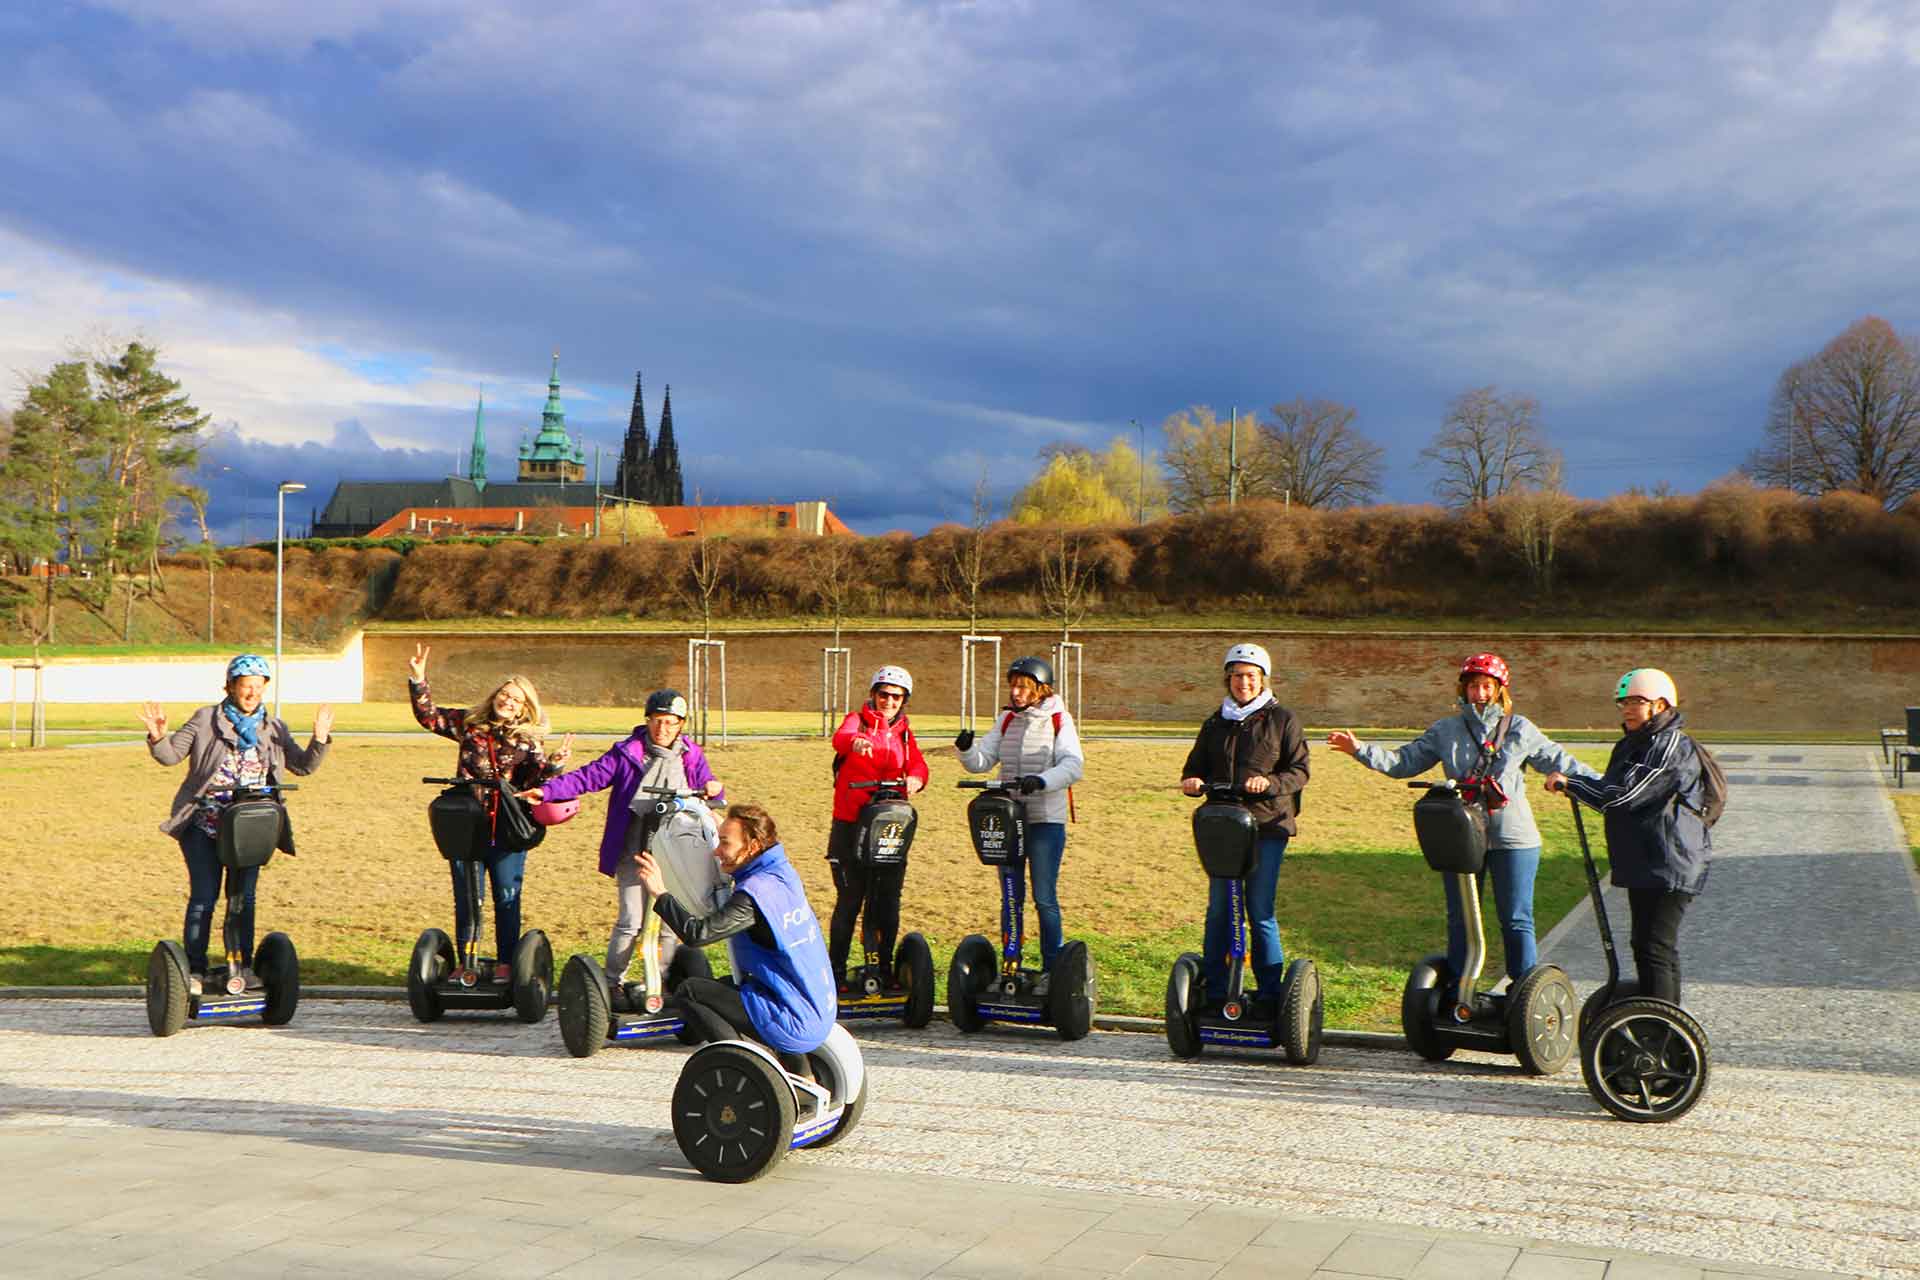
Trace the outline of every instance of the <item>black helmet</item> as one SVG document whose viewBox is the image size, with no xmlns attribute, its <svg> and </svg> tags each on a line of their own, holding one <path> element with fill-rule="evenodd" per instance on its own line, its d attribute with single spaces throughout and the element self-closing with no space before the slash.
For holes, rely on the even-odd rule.
<svg viewBox="0 0 1920 1280">
<path fill-rule="evenodd" d="M 1037 656 L 1026 656 L 1015 659 L 1010 665 L 1007 672 L 1009 678 L 1018 675 L 1025 675 L 1041 685 L 1050 686 L 1054 683 L 1054 672 L 1051 663 L 1045 659 Z"/>
<path fill-rule="evenodd" d="M 645 704 L 645 716 L 649 717 L 659 714 L 669 714 L 686 720 L 688 712 L 688 705 L 685 699 L 676 689 L 660 689 L 649 694 Z"/>
</svg>

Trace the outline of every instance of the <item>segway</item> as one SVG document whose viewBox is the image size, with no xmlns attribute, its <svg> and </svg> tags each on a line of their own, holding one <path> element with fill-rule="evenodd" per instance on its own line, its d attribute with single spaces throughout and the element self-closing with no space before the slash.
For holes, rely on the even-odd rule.
<svg viewBox="0 0 1920 1280">
<path fill-rule="evenodd" d="M 963 779 L 956 786 L 984 792 L 968 804 L 969 831 L 980 862 L 999 871 L 1001 891 L 1001 944 L 997 964 L 994 945 L 982 934 L 967 935 L 956 950 L 949 968 L 947 995 L 951 1021 L 961 1032 L 973 1033 L 992 1021 L 1032 1025 L 1052 1025 L 1063 1040 L 1074 1041 L 1088 1035 L 1096 1003 L 1097 979 L 1094 964 L 1084 942 L 1067 941 L 1056 959 L 1045 992 L 1036 990 L 1047 973 L 1022 966 L 1025 895 L 1024 819 L 1020 803 L 1002 783 Z"/>
<path fill-rule="evenodd" d="M 458 948 L 438 927 L 425 929 L 414 946 L 407 974 L 408 1001 L 414 1017 L 423 1024 L 439 1020 L 446 1011 L 487 1011 L 512 1008 L 523 1023 L 534 1023 L 544 1019 L 554 981 L 551 945 L 542 930 L 523 932 L 510 959 L 478 956 L 479 939 L 485 928 L 485 865 L 480 855 L 488 847 L 489 815 L 475 788 L 495 788 L 503 805 L 512 800 L 511 790 L 503 780 L 424 777 L 421 782 L 447 788 L 428 805 L 429 822 L 437 848 L 461 873 L 455 877 L 455 890 L 469 908 L 470 929 Z"/>
<path fill-rule="evenodd" d="M 849 783 L 849 789 L 874 792 L 855 820 L 859 828 L 852 856 L 867 869 L 866 893 L 861 912 L 862 964 L 848 973 L 847 992 L 838 1003 L 840 1021 L 868 1021 L 897 1017 L 908 1028 L 923 1028 L 931 1021 L 933 1010 L 933 961 L 930 947 L 922 933 L 909 931 L 897 944 L 890 966 L 874 954 L 880 938 L 870 923 L 879 887 L 878 868 L 904 868 L 917 826 L 917 814 L 907 797 L 905 778 Z"/>
<path fill-rule="evenodd" d="M 226 964 L 209 969 L 200 995 L 192 994 L 187 955 L 181 943 L 167 939 L 157 943 L 149 957 L 145 996 L 150 1028 L 157 1037 L 172 1036 L 189 1023 L 223 1022 L 258 1014 L 265 1025 L 280 1026 L 292 1020 L 300 998 L 299 961 L 293 942 L 285 932 L 271 932 L 257 945 L 251 967 L 243 963 L 234 891 L 236 871 L 266 866 L 279 845 L 288 820 L 277 795 L 298 787 L 271 782 L 227 791 L 219 813 L 215 852 L 227 875 L 222 930 Z"/>
<path fill-rule="evenodd" d="M 562 971 L 558 995 L 558 1018 L 563 1042 L 572 1057 L 590 1057 L 606 1044 L 647 1045 L 674 1038 L 683 1043 L 696 1043 L 680 1013 L 668 1007 L 668 998 L 686 976 L 712 977 L 711 965 L 701 948 L 681 946 L 663 972 L 660 960 L 663 921 L 651 911 L 642 927 L 639 948 L 644 981 L 631 1011 L 615 1011 L 612 990 L 601 964 L 588 955 L 573 954 Z M 640 786 L 633 799 L 624 855 L 630 858 L 643 847 L 653 854 L 667 882 L 668 892 L 696 914 L 707 914 L 723 905 L 731 886 L 712 855 L 717 843 L 717 823 L 700 793 L 671 787 Z"/>
<path fill-rule="evenodd" d="M 1710 1074 L 1710 1045 L 1704 1028 L 1678 1004 L 1639 993 L 1637 982 L 1621 979 L 1618 958 L 1596 865 L 1590 849 L 1578 801 L 1572 800 L 1575 823 L 1586 869 L 1589 891 L 1608 968 L 1608 982 L 1588 998 L 1579 1015 L 1579 1044 L 1582 1073 L 1591 1096 L 1618 1119 L 1640 1123 L 1666 1123 L 1684 1116 L 1703 1098 Z"/>
<path fill-rule="evenodd" d="M 1443 1061 L 1458 1049 L 1513 1055 L 1530 1074 L 1551 1075 L 1562 1069 L 1574 1054 L 1577 997 L 1565 972 L 1553 964 L 1539 964 L 1504 993 L 1482 992 L 1477 987 L 1486 958 L 1478 880 L 1486 861 L 1486 811 L 1469 790 L 1449 779 L 1440 783 L 1410 782 L 1409 787 L 1426 791 L 1414 806 L 1415 831 L 1421 850 L 1431 870 L 1454 877 L 1464 916 L 1467 951 L 1464 973 L 1451 974 L 1444 954 L 1427 955 L 1414 966 L 1402 991 L 1401 1024 L 1409 1048 L 1428 1061 Z"/>
<path fill-rule="evenodd" d="M 816 1079 L 810 1081 L 786 1071 L 770 1048 L 750 1040 L 732 1039 L 705 1044 L 689 1057 L 678 1078 L 672 1101 L 672 1128 L 681 1151 L 702 1176 L 719 1182 L 744 1183 L 766 1174 L 792 1149 L 829 1147 L 849 1135 L 864 1112 L 867 1092 L 863 1061 L 854 1037 L 836 1022 L 823 1045 L 806 1056 Z"/>
<path fill-rule="evenodd" d="M 1204 1005 L 1204 957 L 1193 953 L 1182 954 L 1171 969 L 1166 994 L 1165 1029 L 1170 1049 L 1178 1058 L 1195 1059 L 1205 1044 L 1250 1048 L 1282 1048 L 1291 1063 L 1308 1066 L 1318 1060 L 1323 1041 L 1324 998 L 1316 967 L 1310 959 L 1296 958 L 1286 969 L 1276 1005 L 1269 1011 L 1247 1001 L 1243 988 L 1246 954 L 1246 886 L 1257 861 L 1258 827 L 1241 794 L 1230 787 L 1212 787 L 1192 818 L 1195 846 L 1204 869 L 1213 880 L 1226 882 L 1231 910 L 1228 992 L 1218 1011 Z"/>
</svg>

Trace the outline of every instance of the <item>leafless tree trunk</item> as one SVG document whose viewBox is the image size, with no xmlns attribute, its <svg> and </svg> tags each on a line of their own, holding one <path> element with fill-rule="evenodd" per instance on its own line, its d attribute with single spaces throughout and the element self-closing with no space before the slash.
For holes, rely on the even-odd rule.
<svg viewBox="0 0 1920 1280">
<path fill-rule="evenodd" d="M 1044 544 L 1040 555 L 1041 595 L 1049 613 L 1059 619 L 1062 642 L 1070 641 L 1072 628 L 1084 620 L 1089 608 L 1098 570 L 1098 563 L 1089 555 L 1085 537 L 1066 528 L 1060 528 L 1054 537 Z"/>
<path fill-rule="evenodd" d="M 968 634 L 978 634 L 978 598 L 986 576 L 986 539 L 992 516 L 987 475 L 984 468 L 973 490 L 971 517 L 967 530 L 957 539 L 950 553 L 949 563 L 941 567 L 950 593 L 965 604 L 968 614 Z"/>
<path fill-rule="evenodd" d="M 1763 446 L 1752 454 L 1745 469 L 1757 482 L 1812 495 L 1843 489 L 1861 492 L 1891 510 L 1920 490 L 1920 348 L 1913 339 L 1900 337 L 1885 320 L 1870 316 L 1853 324 L 1815 356 L 1790 367 L 1781 376 L 1771 401 Z"/>
<path fill-rule="evenodd" d="M 1453 401 L 1434 440 L 1420 455 L 1439 472 L 1433 490 L 1442 501 L 1456 507 L 1479 506 L 1524 487 L 1544 487 L 1559 465 L 1558 454 L 1547 445 L 1539 420 L 1539 402 L 1521 393 L 1502 397 L 1494 386 L 1485 386 L 1465 392 Z"/>
<path fill-rule="evenodd" d="M 832 618 L 834 648 L 840 647 L 842 627 L 846 607 L 860 581 L 854 538 L 828 533 L 816 537 L 808 555 L 813 575 L 813 594 Z"/>
<path fill-rule="evenodd" d="M 1323 508 L 1359 505 L 1370 502 L 1379 491 L 1383 450 L 1365 439 L 1353 426 L 1356 410 L 1330 401 L 1298 399 L 1271 407 L 1273 421 L 1260 424 L 1279 496 L 1306 507 Z"/>
<path fill-rule="evenodd" d="M 693 595 L 698 601 L 703 615 L 703 638 L 711 639 L 712 603 L 730 558 L 730 547 L 726 542 L 711 535 L 707 528 L 699 493 L 696 489 L 695 501 L 696 515 L 695 543 L 690 558 L 689 571 Z"/>
<path fill-rule="evenodd" d="M 1548 471 L 1543 485 L 1511 492 L 1495 500 L 1491 506 L 1510 545 L 1527 568 L 1536 590 L 1544 596 L 1552 596 L 1558 537 L 1576 513 L 1577 502 L 1561 488 L 1558 465 Z"/>
</svg>

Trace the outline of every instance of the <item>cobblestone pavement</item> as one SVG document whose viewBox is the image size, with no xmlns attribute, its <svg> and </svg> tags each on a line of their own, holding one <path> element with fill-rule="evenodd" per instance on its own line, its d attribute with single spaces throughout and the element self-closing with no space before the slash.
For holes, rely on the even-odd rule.
<svg viewBox="0 0 1920 1280">
<path fill-rule="evenodd" d="M 1636 1127 L 1611 1120 L 1590 1101 L 1575 1069 L 1543 1080 L 1481 1054 L 1429 1066 L 1403 1053 L 1335 1046 L 1311 1069 L 1250 1057 L 1173 1061 L 1159 1036 L 1101 1033 L 1075 1045 L 1016 1030 L 964 1038 L 947 1027 L 863 1032 L 873 1090 L 862 1128 L 832 1152 L 798 1153 L 762 1184 L 718 1188 L 686 1173 L 665 1121 L 681 1048 L 610 1049 L 586 1061 L 565 1056 L 555 1026 L 473 1016 L 421 1027 L 394 1001 L 309 1001 L 289 1028 L 214 1027 L 153 1039 L 138 1001 L 0 1000 L 0 1272 L 10 1276 L 628 1275 L 669 1263 L 668 1275 L 1694 1277 L 1818 1272 L 1920 1277 L 1920 1075 L 1912 1067 L 1918 981 L 1915 878 L 1867 765 L 1831 748 L 1792 761 L 1733 761 L 1729 773 L 1798 766 L 1808 783 L 1741 784 L 1719 832 L 1723 857 L 1683 936 L 1689 1004 L 1715 1038 L 1715 1072 L 1707 1100 L 1677 1125 Z M 1588 986 L 1599 970 L 1590 917 L 1574 916 L 1549 947 Z"/>
</svg>

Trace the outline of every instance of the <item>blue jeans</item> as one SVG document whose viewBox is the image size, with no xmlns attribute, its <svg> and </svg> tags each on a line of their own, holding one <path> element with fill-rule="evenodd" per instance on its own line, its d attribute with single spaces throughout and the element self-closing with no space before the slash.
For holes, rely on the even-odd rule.
<svg viewBox="0 0 1920 1280">
<path fill-rule="evenodd" d="M 189 874 L 189 897 L 183 924 L 183 943 L 190 973 L 204 975 L 208 967 L 208 953 L 212 911 L 221 891 L 224 872 L 230 905 L 227 921 L 234 927 L 243 965 L 250 966 L 253 952 L 255 891 L 260 868 L 228 869 L 218 859 L 214 837 L 208 835 L 193 821 L 178 836 Z"/>
<path fill-rule="evenodd" d="M 1516 983 L 1538 963 L 1534 921 L 1534 889 L 1541 851 L 1539 846 L 1524 848 L 1488 849 L 1486 874 L 1492 880 L 1505 950 L 1508 977 Z M 1442 876 L 1446 897 L 1447 931 L 1447 959 L 1452 972 L 1457 975 L 1464 969 L 1467 949 L 1465 926 L 1455 876 Z"/>
<path fill-rule="evenodd" d="M 1066 826 L 1062 823 L 1030 823 L 1025 826 L 1024 849 L 1031 879 L 1034 908 L 1039 921 L 1042 967 L 1049 970 L 1064 945 L 1062 917 L 1057 894 L 1057 884 L 1066 841 Z"/>
<path fill-rule="evenodd" d="M 511 961 L 521 930 L 521 895 L 527 852 L 489 849 L 483 860 L 491 884 L 497 959 L 504 962 Z M 464 884 L 468 863 L 464 860 L 450 862 L 454 893 L 456 924 L 456 948 L 464 951 L 464 945 L 474 931 L 473 913 Z"/>
<path fill-rule="evenodd" d="M 1250 927 L 1252 960 L 1257 991 L 1269 998 L 1278 998 L 1284 975 L 1284 955 L 1276 915 L 1277 882 L 1289 838 L 1286 834 L 1260 835 L 1256 849 L 1256 863 L 1247 882 L 1244 906 Z M 1214 878 L 1211 883 L 1203 943 L 1203 966 L 1207 1000 L 1222 1001 L 1228 993 L 1232 922 L 1229 881 Z"/>
</svg>

